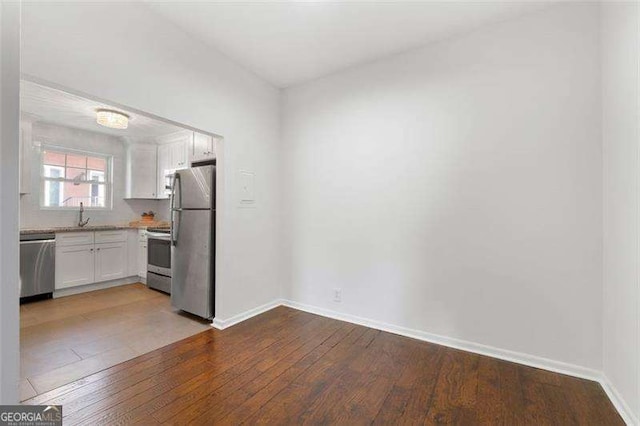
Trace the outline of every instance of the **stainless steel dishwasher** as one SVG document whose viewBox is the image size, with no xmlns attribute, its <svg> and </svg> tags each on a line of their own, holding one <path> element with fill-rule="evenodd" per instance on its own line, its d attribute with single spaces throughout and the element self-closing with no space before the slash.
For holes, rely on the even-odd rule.
<svg viewBox="0 0 640 426">
<path fill-rule="evenodd" d="M 44 233 L 42 234 L 35 234 L 21 235 L 20 240 L 20 298 L 42 295 L 52 295 L 55 285 L 55 234 L 51 233 Z"/>
</svg>

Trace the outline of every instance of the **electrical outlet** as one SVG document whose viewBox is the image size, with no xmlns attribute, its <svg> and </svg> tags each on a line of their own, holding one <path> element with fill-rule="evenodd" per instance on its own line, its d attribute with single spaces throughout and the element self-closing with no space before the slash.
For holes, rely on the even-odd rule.
<svg viewBox="0 0 640 426">
<path fill-rule="evenodd" d="M 343 290 L 339 288 L 335 288 L 334 291 L 334 302 L 341 302 L 342 291 Z"/>
</svg>

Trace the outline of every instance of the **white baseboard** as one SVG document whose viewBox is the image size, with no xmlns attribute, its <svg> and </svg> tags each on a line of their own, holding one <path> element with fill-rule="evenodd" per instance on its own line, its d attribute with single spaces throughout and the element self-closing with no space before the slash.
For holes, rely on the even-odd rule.
<svg viewBox="0 0 640 426">
<path fill-rule="evenodd" d="M 281 305 L 322 316 L 352 323 L 428 342 L 495 358 L 528 366 L 580 378 L 591 380 L 600 383 L 609 398 L 625 422 L 629 425 L 636 425 L 640 424 L 621 396 L 602 372 L 594 369 L 524 353 L 494 347 L 474 342 L 434 334 L 422 331 L 355 316 L 284 299 L 277 299 L 271 302 L 225 320 L 217 319 L 213 320 L 212 326 L 221 330 L 236 324 Z"/>
<path fill-rule="evenodd" d="M 284 300 L 283 305 L 296 309 L 323 316 L 353 323 L 372 328 L 424 341 L 504 360 L 572 376 L 598 381 L 601 376 L 601 372 L 596 370 L 576 365 L 519 352 L 494 347 L 474 342 L 443 336 L 409 328 L 385 323 L 325 309 L 288 300 Z"/>
<path fill-rule="evenodd" d="M 599 382 L 612 403 L 627 425 L 640 425 L 640 421 L 634 414 L 627 403 L 610 381 L 603 373 L 600 378 Z"/>
<path fill-rule="evenodd" d="M 136 276 L 133 276 L 125 278 L 119 279 L 97 283 L 89 284 L 75 287 L 71 287 L 57 290 L 54 291 L 53 296 L 55 298 L 63 297 L 87 292 L 98 290 L 140 282 L 140 277 Z"/>
<path fill-rule="evenodd" d="M 229 327 L 272 309 L 283 304 L 283 300 L 277 299 L 268 303 L 249 310 L 234 316 L 228 319 L 224 319 L 214 318 L 212 322 L 212 326 L 217 329 L 222 330 Z"/>
</svg>

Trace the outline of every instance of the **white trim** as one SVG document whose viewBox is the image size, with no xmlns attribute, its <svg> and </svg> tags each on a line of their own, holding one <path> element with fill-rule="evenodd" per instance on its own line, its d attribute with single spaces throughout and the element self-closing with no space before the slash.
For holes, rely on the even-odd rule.
<svg viewBox="0 0 640 426">
<path fill-rule="evenodd" d="M 627 425 L 640 425 L 640 421 L 633 413 L 629 406 L 624 399 L 606 376 L 603 373 L 598 381 L 614 406 Z"/>
<path fill-rule="evenodd" d="M 319 315 L 335 319 L 349 322 L 376 329 L 428 342 L 504 360 L 533 367 L 595 381 L 599 381 L 601 377 L 601 372 L 593 369 L 524 353 L 503 349 L 451 337 L 443 336 L 409 328 L 385 323 L 300 303 L 284 299 L 283 305 L 292 308 Z"/>
<path fill-rule="evenodd" d="M 55 298 L 63 297 L 82 293 L 105 289 L 108 288 L 142 282 L 139 276 L 132 276 L 124 278 L 102 282 L 60 289 L 54 291 L 53 296 Z"/>
<path fill-rule="evenodd" d="M 19 106 L 20 42 L 20 24 L 21 2 L 0 2 L 0 156 L 2 163 L 0 170 L 0 191 L 3 201 L 0 206 L 0 302 L 0 404 L 17 404 L 19 400 L 19 377 L 20 365 L 19 342 L 19 289 L 17 284 L 19 280 L 19 160 L 19 124 L 20 110 Z"/>
<path fill-rule="evenodd" d="M 44 189 L 43 193 L 44 205 L 49 206 L 51 203 L 50 191 L 52 182 L 60 183 L 59 191 L 58 196 L 58 202 L 57 206 L 61 206 L 64 199 L 64 186 L 62 182 L 58 181 L 54 181 L 43 177 Z M 64 173 L 64 167 L 60 166 L 46 165 L 42 164 L 42 167 L 45 171 L 45 176 L 48 171 L 49 175 L 53 170 L 57 170 L 62 176 Z"/>
<path fill-rule="evenodd" d="M 91 189 L 91 184 L 96 184 L 101 185 L 104 189 L 104 200 L 105 204 L 103 207 L 95 206 L 88 206 L 84 207 L 85 210 L 108 211 L 113 210 L 113 169 L 114 155 L 76 149 L 40 141 L 34 141 L 34 145 L 40 146 L 39 153 L 40 183 L 39 187 L 40 195 L 40 210 L 70 211 L 77 210 L 78 206 L 62 206 L 61 204 L 64 199 L 64 183 L 71 183 L 88 184 Z M 71 154 L 104 159 L 106 164 L 105 170 L 101 171 L 104 175 L 105 180 L 97 182 L 88 179 L 88 175 L 91 170 L 87 163 L 84 169 L 86 172 L 85 178 L 78 181 L 64 177 L 60 178 L 46 177 L 44 170 L 47 167 L 59 168 L 66 169 L 67 165 L 66 155 Z M 60 195 L 60 201 L 58 206 L 51 206 L 47 205 L 47 182 L 61 182 Z M 65 155 L 65 166 L 49 165 L 44 165 L 44 158 L 46 151 L 56 152 Z"/>
<path fill-rule="evenodd" d="M 176 142 L 180 141 L 187 137 L 192 137 L 193 131 L 185 129 L 183 130 L 178 130 L 178 131 L 152 138 L 157 145 L 167 145 Z"/>
<path fill-rule="evenodd" d="M 291 308 L 334 319 L 348 322 L 440 345 L 541 369 L 571 376 L 595 381 L 599 383 L 624 421 L 629 425 L 636 425 L 640 424 L 622 397 L 604 374 L 598 370 L 520 352 L 497 348 L 482 344 L 434 334 L 422 331 L 355 316 L 284 299 L 277 299 L 271 302 L 237 315 L 225 320 L 217 318 L 212 321 L 212 327 L 222 330 L 281 305 Z"/>
<path fill-rule="evenodd" d="M 230 318 L 225 320 L 225 319 L 214 318 L 211 325 L 215 328 L 221 330 L 227 328 L 260 314 L 282 305 L 284 304 L 284 301 L 280 299 L 277 299 L 268 303 L 246 311 Z"/>
</svg>

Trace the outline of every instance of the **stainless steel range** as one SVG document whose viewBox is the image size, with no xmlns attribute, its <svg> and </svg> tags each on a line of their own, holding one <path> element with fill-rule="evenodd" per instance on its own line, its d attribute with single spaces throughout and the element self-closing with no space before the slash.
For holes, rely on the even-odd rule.
<svg viewBox="0 0 640 426">
<path fill-rule="evenodd" d="M 148 260 L 147 271 L 147 286 L 154 289 L 171 294 L 171 281 L 172 277 L 171 266 L 171 238 L 169 229 L 149 228 L 147 231 Z"/>
</svg>

